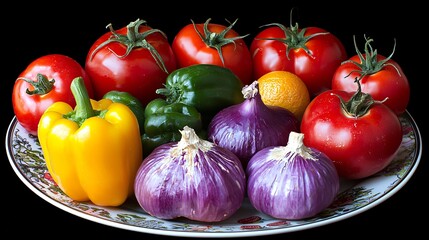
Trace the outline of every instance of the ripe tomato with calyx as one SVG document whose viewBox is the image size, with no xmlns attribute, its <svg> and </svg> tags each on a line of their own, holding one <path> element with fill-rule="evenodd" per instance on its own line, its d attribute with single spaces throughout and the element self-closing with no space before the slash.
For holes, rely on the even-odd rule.
<svg viewBox="0 0 429 240">
<path fill-rule="evenodd" d="M 177 59 L 179 67 L 185 67 L 197 64 L 211 64 L 228 68 L 241 80 L 245 86 L 253 82 L 252 73 L 252 61 L 249 49 L 246 42 L 242 39 L 248 35 L 241 36 L 231 28 L 236 24 L 238 19 L 228 26 L 212 23 L 210 18 L 203 24 L 195 24 L 191 19 L 192 23 L 185 26 L 177 33 L 172 43 L 172 47 Z"/>
<path fill-rule="evenodd" d="M 30 63 L 20 74 L 14 83 L 12 95 L 12 102 L 13 108 L 17 121 L 30 133 L 36 136 L 38 126 L 41 116 L 47 108 L 55 102 L 60 101 L 65 102 L 73 107 L 76 105 L 75 100 L 70 88 L 72 80 L 77 77 L 83 77 L 86 89 L 90 97 L 94 97 L 91 81 L 84 69 L 76 60 L 68 56 L 61 54 L 49 54 L 37 58 Z"/>
<path fill-rule="evenodd" d="M 158 96 L 155 92 L 155 90 L 162 87 L 168 74 L 177 68 L 175 57 L 166 35 L 160 30 L 149 27 L 144 20 L 137 19 L 136 21 L 132 22 L 116 31 L 113 28 L 111 24 L 108 25 L 110 32 L 105 33 L 95 41 L 88 52 L 85 64 L 85 69 L 92 79 L 96 98 L 100 99 L 108 92 L 114 90 L 127 92 L 139 99 L 143 106 Z"/>
<path fill-rule="evenodd" d="M 332 83 L 332 89 L 344 91 L 356 91 L 355 79 L 359 79 L 361 85 L 362 91 L 370 94 L 376 100 L 382 101 L 398 115 L 400 115 L 405 112 L 409 102 L 410 96 L 410 86 L 407 78 L 399 64 L 392 59 L 395 50 L 396 42 L 393 51 L 388 57 L 378 54 L 376 49 L 372 48 L 371 43 L 373 39 L 365 37 L 365 53 L 361 53 L 358 48 L 354 37 L 354 42 L 357 53 L 348 60 L 344 61 L 337 69 L 333 76 Z"/>
<path fill-rule="evenodd" d="M 314 98 L 307 107 L 302 119 L 300 130 L 305 134 L 304 143 L 306 146 L 313 147 L 323 152 L 332 160 L 336 167 L 340 176 L 346 179 L 359 179 L 367 177 L 377 173 L 389 165 L 394 158 L 402 142 L 402 127 L 398 116 L 388 107 L 382 102 L 374 100 L 370 95 L 361 91 L 359 81 L 356 81 L 358 85 L 358 89 L 355 93 L 336 90 L 329 90 L 322 93 Z"/>
</svg>

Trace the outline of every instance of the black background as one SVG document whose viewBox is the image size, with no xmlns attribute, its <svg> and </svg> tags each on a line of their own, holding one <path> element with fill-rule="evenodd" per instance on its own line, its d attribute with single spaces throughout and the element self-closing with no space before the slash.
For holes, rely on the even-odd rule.
<svg viewBox="0 0 429 240">
<path fill-rule="evenodd" d="M 386 56 L 391 53 L 395 37 L 398 45 L 392 58 L 399 63 L 409 80 L 411 88 L 411 98 L 408 110 L 416 121 L 424 138 L 425 91 L 423 86 L 428 77 L 423 74 L 428 67 L 425 58 L 427 54 L 424 22 L 427 16 L 423 14 L 423 6 L 415 5 L 395 5 L 389 2 L 381 3 L 376 7 L 360 2 L 350 2 L 342 1 L 343 5 L 314 5 L 307 3 L 289 1 L 280 5 L 268 2 L 250 3 L 233 8 L 224 3 L 217 2 L 193 4 L 179 3 L 152 3 L 151 7 L 142 2 L 133 5 L 124 1 L 113 5 L 104 4 L 90 10 L 87 6 L 69 2 L 60 8 L 55 5 L 27 5 L 17 8 L 4 8 L 1 19 L 2 39 L 1 61 L 2 129 L 1 134 L 5 137 L 7 128 L 14 115 L 11 102 L 12 87 L 17 76 L 30 62 L 43 55 L 53 53 L 61 53 L 74 58 L 82 64 L 91 45 L 99 36 L 107 31 L 105 27 L 109 22 L 117 29 L 139 18 L 147 20 L 150 26 L 164 31 L 171 41 L 180 28 L 190 23 L 190 19 L 201 23 L 210 17 L 214 23 L 228 24 L 225 19 L 231 20 L 239 19 L 234 29 L 242 35 L 251 34 L 246 39 L 249 43 L 263 24 L 277 22 L 286 25 L 290 24 L 290 10 L 294 6 L 293 23 L 298 22 L 301 27 L 317 26 L 325 29 L 336 35 L 346 46 L 349 56 L 354 55 L 353 38 L 354 34 L 362 47 L 364 34 L 374 39 L 373 47 L 377 48 L 379 53 Z M 36 195 L 21 182 L 12 169 L 4 152 L 1 162 L 2 205 L 3 233 L 11 233 L 17 237 L 57 237 L 86 238 L 157 239 L 168 239 L 171 237 L 129 231 L 107 226 L 77 217 L 48 203 Z M 326 225 L 306 230 L 278 235 L 268 235 L 266 239 L 277 237 L 284 239 L 341 239 L 377 237 L 394 238 L 401 234 L 415 236 L 424 236 L 425 219 L 428 215 L 426 198 L 427 182 L 423 173 L 428 170 L 423 147 L 423 156 L 416 172 L 406 185 L 395 194 L 380 204 L 356 216 Z"/>
</svg>

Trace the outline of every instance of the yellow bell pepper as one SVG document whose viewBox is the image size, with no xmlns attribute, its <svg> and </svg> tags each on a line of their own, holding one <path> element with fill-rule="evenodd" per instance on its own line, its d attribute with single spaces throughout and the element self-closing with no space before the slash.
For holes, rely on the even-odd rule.
<svg viewBox="0 0 429 240">
<path fill-rule="evenodd" d="M 78 77 L 71 83 L 71 89 L 76 100 L 76 106 L 74 110 L 65 102 L 55 102 L 46 110 L 39 121 L 38 130 L 38 136 L 48 171 L 54 180 L 65 194 L 75 201 L 90 201 L 99 206 L 118 206 L 124 203 L 130 195 L 134 193 L 133 187 L 136 173 L 143 159 L 141 139 L 139 129 L 138 120 L 128 106 L 120 103 L 115 103 L 108 99 L 97 101 L 90 99 L 83 83 L 83 79 Z"/>
</svg>

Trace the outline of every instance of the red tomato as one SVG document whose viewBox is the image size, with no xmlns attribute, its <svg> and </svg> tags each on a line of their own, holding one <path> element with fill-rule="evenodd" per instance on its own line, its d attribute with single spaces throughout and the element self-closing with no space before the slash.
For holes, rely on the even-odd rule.
<svg viewBox="0 0 429 240">
<path fill-rule="evenodd" d="M 365 112 L 366 106 L 364 103 L 370 95 L 360 92 L 361 102 L 357 98 L 353 103 L 360 103 L 357 105 L 347 103 L 349 109 L 356 107 L 360 114 L 351 114 L 352 110 L 344 111 L 339 96 L 346 101 L 351 99 L 353 93 L 349 92 L 334 90 L 328 90 L 315 97 L 308 106 L 304 114 L 301 124 L 301 131 L 304 135 L 304 143 L 306 146 L 313 147 L 325 153 L 332 160 L 336 167 L 340 176 L 346 179 L 358 179 L 370 176 L 380 171 L 388 165 L 394 158 L 399 148 L 402 141 L 402 127 L 398 117 L 392 110 L 385 105 L 377 101 L 372 103 Z"/>
<path fill-rule="evenodd" d="M 368 93 L 376 100 L 382 101 L 386 99 L 384 103 L 394 111 L 398 115 L 399 115 L 405 112 L 409 102 L 410 94 L 410 89 L 408 80 L 398 63 L 391 59 L 391 54 L 388 58 L 377 53 L 377 51 L 370 47 L 370 42 L 373 40 L 368 38 L 365 47 L 365 53 L 360 53 L 356 46 L 357 54 L 339 66 L 334 74 L 332 81 L 332 89 L 347 91 L 356 91 L 355 79 L 360 79 L 360 83 L 362 87 L 362 91 Z"/>
<path fill-rule="evenodd" d="M 177 59 L 179 67 L 184 67 L 196 64 L 212 64 L 228 68 L 246 85 L 250 84 L 253 80 L 252 75 L 252 61 L 249 49 L 242 37 L 232 29 L 237 20 L 227 27 L 223 25 L 210 23 L 210 18 L 203 24 L 189 24 L 182 28 L 176 35 L 172 43 L 172 47 Z"/>
<path fill-rule="evenodd" d="M 38 58 L 29 64 L 23 72 L 18 77 L 13 87 L 12 100 L 13 109 L 17 120 L 28 132 L 36 136 L 38 124 L 41 116 L 48 107 L 55 102 L 62 101 L 67 103 L 74 107 L 76 103 L 70 88 L 72 80 L 77 77 L 83 77 L 89 96 L 93 98 L 93 91 L 90 79 L 82 66 L 75 60 L 67 56 L 59 54 L 50 54 Z"/>
<path fill-rule="evenodd" d="M 250 51 L 253 57 L 253 77 L 256 79 L 269 72 L 279 70 L 288 71 L 294 73 L 304 81 L 310 93 L 311 97 L 315 96 L 326 90 L 331 89 L 332 76 L 337 68 L 347 57 L 345 48 L 341 41 L 334 35 L 321 28 L 315 27 L 311 27 L 299 29 L 297 24 L 288 28 L 280 24 L 269 24 L 270 27 L 263 30 L 256 35 L 250 46 Z"/>
<path fill-rule="evenodd" d="M 142 24 L 147 23 L 139 19 L 116 31 L 109 25 L 111 31 L 104 34 L 94 42 L 89 51 L 86 60 L 85 69 L 92 79 L 96 98 L 102 98 L 108 91 L 115 90 L 127 92 L 136 97 L 144 105 L 158 96 L 155 91 L 159 88 L 162 88 L 166 78 L 169 73 L 176 69 L 176 62 L 174 54 L 166 37 L 161 31 Z"/>
</svg>

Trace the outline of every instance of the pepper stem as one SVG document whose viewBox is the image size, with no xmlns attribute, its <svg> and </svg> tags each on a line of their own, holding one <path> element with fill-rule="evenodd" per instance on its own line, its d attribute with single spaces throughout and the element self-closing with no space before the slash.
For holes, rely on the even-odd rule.
<svg viewBox="0 0 429 240">
<path fill-rule="evenodd" d="M 77 77 L 72 81 L 71 86 L 71 90 L 76 102 L 74 121 L 78 122 L 80 126 L 85 120 L 95 115 L 95 111 L 92 107 L 90 99 L 82 77 Z"/>
<path fill-rule="evenodd" d="M 168 97 L 172 94 L 170 90 L 171 89 L 169 89 L 165 87 L 163 88 L 156 89 L 156 94 L 158 94 Z"/>
<path fill-rule="evenodd" d="M 30 84 L 34 87 L 34 90 L 29 90 L 27 87 L 26 92 L 26 93 L 30 95 L 35 95 L 35 94 L 39 95 L 43 95 L 48 93 L 53 89 L 55 81 L 54 79 L 50 80 L 48 80 L 48 79 L 45 75 L 38 73 L 36 76 L 36 81 L 33 81 L 30 79 L 22 77 L 17 79 L 22 80 L 23 80 Z"/>
<path fill-rule="evenodd" d="M 180 102 L 181 100 L 182 92 L 181 87 L 175 85 L 171 85 L 167 87 L 168 86 L 164 85 L 165 86 L 164 88 L 160 88 L 155 91 L 157 95 L 158 94 L 165 96 L 167 102 L 170 103 Z"/>
</svg>

